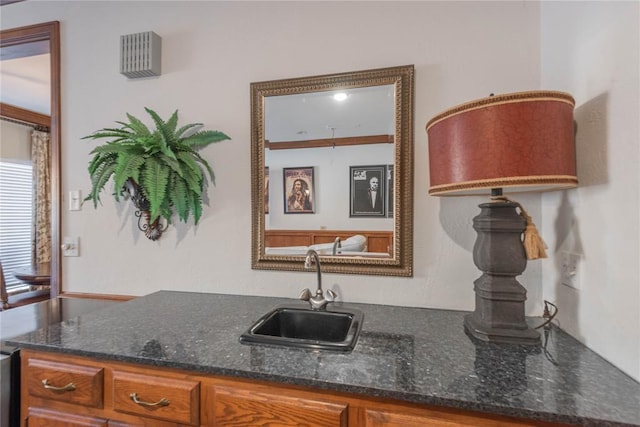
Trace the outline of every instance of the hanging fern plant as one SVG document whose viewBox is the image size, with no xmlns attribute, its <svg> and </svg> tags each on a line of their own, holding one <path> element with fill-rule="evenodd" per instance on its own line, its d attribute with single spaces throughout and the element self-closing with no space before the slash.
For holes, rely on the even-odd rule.
<svg viewBox="0 0 640 427">
<path fill-rule="evenodd" d="M 140 227 L 152 240 L 158 239 L 163 230 L 159 223 L 160 216 L 170 225 L 173 213 L 177 213 L 180 220 L 186 223 L 192 214 L 196 225 L 202 214 L 202 195 L 207 174 L 215 186 L 214 173 L 208 162 L 196 151 L 210 144 L 229 139 L 227 135 L 219 131 L 194 131 L 203 124 L 197 123 L 189 124 L 178 128 L 178 111 L 176 110 L 167 121 L 162 120 L 154 110 L 144 107 L 156 126 L 154 131 L 150 129 L 140 120 L 127 112 L 128 122 L 117 122 L 121 128 L 103 128 L 82 139 L 110 139 L 106 143 L 93 149 L 90 154 L 94 155 L 89 164 L 88 170 L 91 178 L 92 188 L 85 201 L 91 200 L 96 208 L 100 199 L 100 193 L 112 177 L 116 191 L 113 195 L 118 202 L 121 197 L 130 197 L 147 223 Z"/>
</svg>

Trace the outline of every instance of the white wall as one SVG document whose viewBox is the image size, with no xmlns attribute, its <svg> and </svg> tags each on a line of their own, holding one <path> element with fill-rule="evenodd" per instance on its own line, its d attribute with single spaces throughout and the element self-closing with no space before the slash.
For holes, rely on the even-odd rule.
<svg viewBox="0 0 640 427">
<path fill-rule="evenodd" d="M 542 86 L 565 87 L 576 98 L 577 150 L 579 188 L 562 194 L 546 194 L 543 199 L 544 230 L 554 256 L 553 262 L 543 264 L 544 296 L 560 305 L 559 320 L 563 328 L 635 378 L 640 378 L 640 234 L 639 230 L 640 158 L 640 57 L 640 2 L 543 2 L 541 10 L 542 34 Z M 560 270 L 563 252 L 580 254 L 578 278 L 581 289 L 577 291 L 561 284 Z"/>
<path fill-rule="evenodd" d="M 439 199 L 427 196 L 428 176 L 427 142 L 424 127 L 432 116 L 454 105 L 495 93 L 538 89 L 571 90 L 580 87 L 581 69 L 565 70 L 565 78 L 542 78 L 540 67 L 541 40 L 549 48 L 563 29 L 562 22 L 552 22 L 552 41 L 540 36 L 540 3 L 534 2 L 147 2 L 24 2 L 2 7 L 3 29 L 52 20 L 61 21 L 62 42 L 63 190 L 89 189 L 86 164 L 93 144 L 79 138 L 124 118 L 125 111 L 142 117 L 146 105 L 166 116 L 178 107 L 183 123 L 203 121 L 208 128 L 223 130 L 234 139 L 204 149 L 203 154 L 216 170 L 217 186 L 208 190 L 210 203 L 198 228 L 176 224 L 156 243 L 147 240 L 136 230 L 131 205 L 118 205 L 105 193 L 103 206 L 97 210 L 87 206 L 80 212 L 63 211 L 63 235 L 81 237 L 80 258 L 64 258 L 63 291 L 143 295 L 159 289 L 285 296 L 293 297 L 314 281 L 310 274 L 250 270 L 250 82 L 409 64 L 416 66 L 415 123 L 414 278 L 325 275 L 325 281 L 349 301 L 471 310 L 473 306 L 473 280 L 479 276 L 470 256 L 475 237 L 470 223 L 482 198 Z M 629 240 L 617 239 L 604 246 L 617 255 L 603 256 L 603 243 L 594 238 L 587 241 L 594 246 L 594 270 L 598 261 L 624 257 L 636 262 L 635 271 L 616 259 L 617 272 L 607 267 L 607 306 L 588 322 L 595 335 L 609 334 L 611 319 L 599 324 L 614 307 L 638 309 L 628 298 L 637 284 L 637 232 Z M 163 76 L 131 81 L 118 74 L 118 36 L 151 29 L 163 38 Z M 637 214 L 637 189 L 632 187 L 634 203 L 615 208 L 610 199 L 604 212 L 602 199 L 579 199 L 588 206 L 573 213 L 587 216 L 594 234 L 603 228 L 604 221 Z M 539 314 L 542 300 L 542 272 L 556 268 L 554 258 L 530 263 L 521 281 L 529 291 L 528 314 Z M 631 375 L 640 376 L 630 362 L 638 353 L 625 342 L 617 342 L 618 361 Z M 541 218 L 541 197 L 529 195 L 520 199 L 534 218 Z M 545 212 L 557 212 L 563 205 L 562 200 L 545 198 Z M 553 243 L 556 229 L 544 222 L 543 238 Z M 588 7 L 574 1 L 558 8 L 563 12 Z M 627 335 L 610 337 L 637 343 L 639 338 Z M 581 103 L 591 99 L 592 93 L 578 93 Z M 568 213 L 560 212 L 559 221 L 567 221 Z M 632 314 L 616 316 L 632 322 Z M 609 67 L 602 60 L 591 67 Z M 625 168 L 638 157 L 623 160 Z M 579 39 L 571 47 L 581 47 Z M 618 166 L 612 163 L 609 174 Z"/>
</svg>

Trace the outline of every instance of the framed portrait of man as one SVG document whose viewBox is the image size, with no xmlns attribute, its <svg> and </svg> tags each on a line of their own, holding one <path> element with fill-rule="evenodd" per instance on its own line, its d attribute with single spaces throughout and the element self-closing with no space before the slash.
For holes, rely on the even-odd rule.
<svg viewBox="0 0 640 427">
<path fill-rule="evenodd" d="M 314 171 L 313 167 L 302 167 L 298 168 L 283 168 L 284 200 L 284 214 L 301 213 L 315 213 L 315 209 L 313 197 L 314 187 Z"/>
<path fill-rule="evenodd" d="M 371 166 L 350 166 L 350 217 L 384 217 L 386 213 L 386 196 L 385 191 L 387 183 L 386 176 L 386 165 L 375 165 Z"/>
</svg>

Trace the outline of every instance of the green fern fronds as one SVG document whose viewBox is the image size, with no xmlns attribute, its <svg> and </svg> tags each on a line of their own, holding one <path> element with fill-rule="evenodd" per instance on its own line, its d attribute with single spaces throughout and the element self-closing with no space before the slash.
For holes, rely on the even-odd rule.
<svg viewBox="0 0 640 427">
<path fill-rule="evenodd" d="M 140 170 L 146 159 L 141 155 L 123 155 L 118 157 L 117 167 L 114 173 L 114 180 L 115 188 L 122 188 L 127 179 L 133 179 L 134 182 L 139 182 Z M 116 200 L 118 200 L 118 196 L 116 194 Z"/>
<path fill-rule="evenodd" d="M 170 201 L 175 209 L 177 213 L 180 220 L 186 223 L 188 219 L 190 210 L 189 208 L 188 195 L 188 190 L 183 179 L 176 179 L 175 174 L 172 174 L 172 178 L 174 179 L 174 187 L 175 191 L 170 195 Z"/>
<path fill-rule="evenodd" d="M 96 170 L 92 176 L 92 190 L 85 200 L 92 200 L 94 204 L 94 207 L 97 207 L 98 202 L 100 202 L 99 194 L 102 190 L 115 170 L 117 164 L 110 162 L 105 162 L 98 166 Z"/>
<path fill-rule="evenodd" d="M 170 170 L 166 165 L 162 163 L 155 157 L 150 157 L 146 159 L 144 167 L 142 169 L 139 184 L 144 190 L 144 192 L 150 204 L 150 211 L 152 220 L 161 216 L 161 207 L 167 192 L 167 186 Z M 170 217 L 166 219 L 170 222 Z"/>
<path fill-rule="evenodd" d="M 228 139 L 230 138 L 222 132 L 216 131 L 203 131 L 194 134 L 184 139 L 181 143 L 185 145 L 194 149 L 201 148 L 208 145 L 213 142 L 217 142 Z"/>
<path fill-rule="evenodd" d="M 219 131 L 194 131 L 203 125 L 199 123 L 188 124 L 178 128 L 178 113 L 177 109 L 166 122 L 154 111 L 145 107 L 155 126 L 153 130 L 133 115 L 126 113 L 128 122 L 116 122 L 121 128 L 103 128 L 82 139 L 107 139 L 106 143 L 96 147 L 89 153 L 93 155 L 88 167 L 92 188 L 85 201 L 91 200 L 96 208 L 100 198 L 100 194 L 109 180 L 113 177 L 115 188 L 114 196 L 117 202 L 127 180 L 133 182 L 149 203 L 150 222 L 162 217 L 170 223 L 173 214 L 177 214 L 179 219 L 186 223 L 192 215 L 196 225 L 202 216 L 202 194 L 205 189 L 205 177 L 203 169 L 207 171 L 211 181 L 215 186 L 215 176 L 209 163 L 196 151 L 210 144 L 230 139 L 227 135 Z"/>
<path fill-rule="evenodd" d="M 124 128 L 130 129 L 134 134 L 139 135 L 149 135 L 152 133 L 145 124 L 134 116 L 128 113 L 126 113 L 128 119 L 130 123 L 116 122 L 122 124 Z"/>
</svg>

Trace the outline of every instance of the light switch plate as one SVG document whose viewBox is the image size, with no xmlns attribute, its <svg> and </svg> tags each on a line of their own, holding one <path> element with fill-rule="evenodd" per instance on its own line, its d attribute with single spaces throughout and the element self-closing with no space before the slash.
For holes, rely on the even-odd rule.
<svg viewBox="0 0 640 427">
<path fill-rule="evenodd" d="M 75 237 L 76 238 L 70 237 L 64 237 L 62 247 L 63 256 L 68 257 L 79 257 L 79 238 Z"/>
<path fill-rule="evenodd" d="M 77 211 L 81 210 L 81 199 L 80 190 L 71 190 L 73 191 L 69 191 L 69 210 L 72 211 Z"/>
</svg>

